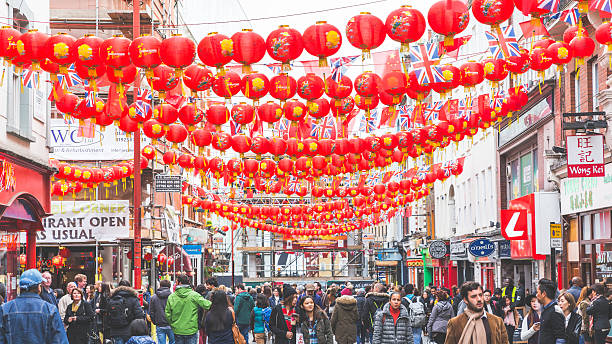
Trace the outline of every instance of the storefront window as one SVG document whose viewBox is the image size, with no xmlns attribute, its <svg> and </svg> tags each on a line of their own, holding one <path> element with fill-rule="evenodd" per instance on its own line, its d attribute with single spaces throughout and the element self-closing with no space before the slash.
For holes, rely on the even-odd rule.
<svg viewBox="0 0 612 344">
<path fill-rule="evenodd" d="M 610 216 L 611 212 L 602 212 L 593 215 L 594 219 L 593 220 L 593 239 L 597 240 L 598 239 L 609 239 L 612 237 L 611 232 L 612 231 L 611 226 L 612 226 Z"/>
<path fill-rule="evenodd" d="M 538 151 L 536 147 L 532 152 L 533 162 L 532 166 L 533 170 L 533 190 L 534 192 L 538 192 L 540 190 L 539 186 L 538 175 Z"/>
<path fill-rule="evenodd" d="M 520 172 L 521 180 L 521 197 L 528 194 L 533 193 L 533 159 L 530 151 L 529 153 L 523 155 L 520 159 L 521 168 Z"/>
<path fill-rule="evenodd" d="M 510 163 L 511 169 L 512 180 L 511 181 L 511 190 L 510 195 L 511 195 L 510 199 L 514 199 L 520 197 L 519 167 L 519 163 L 518 159 L 516 160 L 515 160 Z"/>
<path fill-rule="evenodd" d="M 591 215 L 583 215 L 582 218 L 582 240 L 592 240 L 591 225 Z M 584 245 L 584 252 L 587 256 L 591 254 L 591 245 Z"/>
</svg>

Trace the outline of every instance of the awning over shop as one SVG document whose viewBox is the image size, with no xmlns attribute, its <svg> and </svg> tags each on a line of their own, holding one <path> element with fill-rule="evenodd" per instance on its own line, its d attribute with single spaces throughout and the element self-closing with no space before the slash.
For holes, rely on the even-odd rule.
<svg viewBox="0 0 612 344">
<path fill-rule="evenodd" d="M 47 215 L 39 201 L 34 196 L 27 194 L 22 194 L 17 197 L 7 206 L 0 206 L 0 230 L 6 232 L 11 232 L 32 230 L 39 231 L 43 230 L 41 219 Z"/>
<path fill-rule="evenodd" d="M 378 261 L 378 260 L 374 262 L 376 266 L 387 267 L 397 266 L 398 265 L 398 261 L 394 260 L 395 261 Z"/>
</svg>

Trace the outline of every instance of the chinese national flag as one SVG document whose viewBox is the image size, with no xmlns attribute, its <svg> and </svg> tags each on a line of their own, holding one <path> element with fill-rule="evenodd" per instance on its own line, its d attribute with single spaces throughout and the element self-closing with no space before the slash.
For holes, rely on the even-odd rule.
<svg viewBox="0 0 612 344">
<path fill-rule="evenodd" d="M 439 47 L 440 55 L 447 55 L 456 59 L 458 58 L 459 50 L 459 48 L 465 44 L 470 40 L 472 36 L 470 35 L 466 36 L 457 38 L 454 38 L 452 43 L 448 46 L 445 46 L 443 41 L 439 43 Z"/>
<path fill-rule="evenodd" d="M 550 36 L 550 35 L 543 23 L 541 18 L 538 18 L 539 21 L 540 22 L 534 25 L 531 20 L 526 21 L 519 24 L 525 38 L 530 38 L 534 36 Z"/>
<path fill-rule="evenodd" d="M 400 58 L 399 54 L 399 50 L 395 49 L 395 50 L 384 51 L 380 52 L 372 53 L 372 59 L 375 66 L 375 72 L 379 75 L 384 75 L 389 72 L 394 71 L 402 71 L 402 67 Z"/>
<path fill-rule="evenodd" d="M 457 113 L 458 111 L 458 99 L 451 99 L 446 102 L 442 108 L 439 113 L 438 119 L 441 121 L 447 121 L 451 118 L 453 118 L 453 115 Z"/>
</svg>

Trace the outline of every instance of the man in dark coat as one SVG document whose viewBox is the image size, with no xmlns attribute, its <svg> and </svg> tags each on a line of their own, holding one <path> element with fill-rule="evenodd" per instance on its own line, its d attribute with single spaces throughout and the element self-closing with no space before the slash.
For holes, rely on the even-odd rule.
<svg viewBox="0 0 612 344">
<path fill-rule="evenodd" d="M 610 330 L 609 316 L 610 308 L 610 301 L 604 297 L 605 288 L 603 284 L 594 284 L 592 287 L 593 290 L 592 295 L 593 300 L 591 304 L 587 309 L 587 314 L 593 316 L 593 330 L 594 344 L 602 344 L 606 342 L 607 335 Z"/>
<path fill-rule="evenodd" d="M 157 340 L 158 343 L 166 343 L 166 337 L 168 338 L 170 343 L 174 343 L 174 334 L 171 327 L 166 318 L 165 314 L 165 310 L 168 298 L 172 292 L 170 289 L 171 285 L 170 281 L 166 280 L 162 280 L 160 283 L 160 287 L 151 298 L 151 302 L 149 304 L 149 313 L 151 318 L 151 322 L 156 326 Z"/>
<path fill-rule="evenodd" d="M 139 301 L 138 294 L 130 285 L 129 281 L 121 280 L 117 288 L 113 290 L 110 298 L 106 306 L 107 322 L 110 326 L 109 333 L 111 338 L 115 344 L 124 344 L 130 337 L 130 331 L 129 326 L 132 321 L 136 319 L 144 319 L 145 316 Z"/>
<path fill-rule="evenodd" d="M 542 311 L 540 317 L 539 343 L 554 344 L 565 344 L 567 341 L 565 331 L 565 317 L 561 309 L 557 305 L 555 297 L 557 289 L 554 282 L 548 279 L 541 279 L 537 288 L 537 292 L 536 296 L 541 305 L 543 305 Z"/>
<path fill-rule="evenodd" d="M 364 330 L 369 338 L 372 343 L 374 321 L 376 312 L 381 309 L 389 300 L 389 295 L 385 292 L 384 287 L 381 283 L 378 283 L 373 286 L 373 291 L 366 295 L 366 300 L 363 311 L 361 315 Z"/>
<path fill-rule="evenodd" d="M 363 313 L 365 306 L 366 299 L 365 298 L 366 293 L 364 289 L 360 288 L 362 289 L 357 289 L 357 293 L 355 297 L 357 305 L 357 311 L 359 316 L 357 320 L 357 344 L 365 343 L 365 332 L 363 329 L 363 323 L 361 317 Z"/>
</svg>

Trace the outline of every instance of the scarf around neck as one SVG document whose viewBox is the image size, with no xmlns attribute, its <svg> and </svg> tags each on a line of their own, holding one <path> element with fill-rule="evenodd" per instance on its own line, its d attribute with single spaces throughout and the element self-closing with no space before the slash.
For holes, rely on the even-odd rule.
<svg viewBox="0 0 612 344">
<path fill-rule="evenodd" d="M 466 308 L 464 312 L 468 319 L 458 343 L 461 344 L 487 344 L 486 332 L 485 327 L 483 321 L 484 309 L 479 312 L 475 312 L 468 308 Z"/>
</svg>

